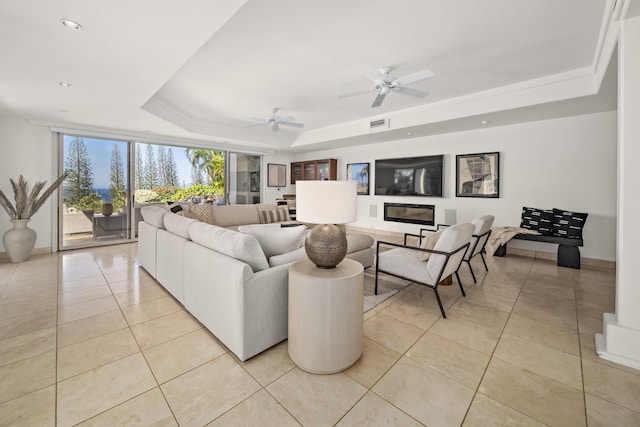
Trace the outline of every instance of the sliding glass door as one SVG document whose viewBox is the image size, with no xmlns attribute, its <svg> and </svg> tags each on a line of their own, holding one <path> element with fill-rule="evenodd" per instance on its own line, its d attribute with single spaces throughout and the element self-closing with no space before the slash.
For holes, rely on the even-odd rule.
<svg viewBox="0 0 640 427">
<path fill-rule="evenodd" d="M 61 213 L 59 217 L 59 248 L 64 249 L 110 243 L 118 243 L 131 240 L 130 181 L 130 159 L 131 143 L 126 141 L 62 134 L 62 169 L 69 173 L 63 185 Z"/>
</svg>

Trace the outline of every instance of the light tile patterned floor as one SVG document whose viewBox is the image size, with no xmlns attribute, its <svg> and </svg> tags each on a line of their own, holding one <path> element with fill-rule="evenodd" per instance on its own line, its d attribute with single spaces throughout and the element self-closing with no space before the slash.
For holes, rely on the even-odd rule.
<svg viewBox="0 0 640 427">
<path fill-rule="evenodd" d="M 383 425 L 416 426 L 552 425 L 563 426 L 640 426 L 640 372 L 599 359 L 594 352 L 593 334 L 601 331 L 602 313 L 614 311 L 615 271 L 585 266 L 580 271 L 556 267 L 554 262 L 523 257 L 488 258 L 490 272 L 485 274 L 479 260 L 474 271 L 483 273 L 475 286 L 465 265 L 461 271 L 468 297 L 462 298 L 456 285 L 440 288 L 448 317 L 442 320 L 432 290 L 412 285 L 364 315 L 364 354 L 352 368 L 334 375 L 312 375 L 298 369 L 288 357 L 286 341 L 246 362 L 239 362 L 136 263 L 136 243 L 37 256 L 19 265 L 0 259 L 0 425 L 34 426 L 39 425 L 175 425 L 192 426 L 267 425 L 344 426 Z"/>
</svg>

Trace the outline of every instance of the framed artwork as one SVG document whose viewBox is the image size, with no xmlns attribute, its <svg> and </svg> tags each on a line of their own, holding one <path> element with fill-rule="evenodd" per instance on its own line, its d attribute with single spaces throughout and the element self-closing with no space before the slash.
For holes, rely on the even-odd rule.
<svg viewBox="0 0 640 427">
<path fill-rule="evenodd" d="M 357 182 L 357 195 L 369 195 L 369 163 L 353 163 L 351 164 L 347 164 L 347 180 L 353 180 Z"/>
<path fill-rule="evenodd" d="M 282 164 L 268 164 L 268 187 L 282 187 L 286 186 L 286 165 Z"/>
<path fill-rule="evenodd" d="M 259 172 L 255 171 L 254 172 L 250 172 L 250 192 L 259 192 L 260 190 L 260 179 Z"/>
<path fill-rule="evenodd" d="M 456 197 L 499 198 L 499 152 L 493 152 L 491 153 L 482 153 L 474 154 L 456 155 Z"/>
</svg>

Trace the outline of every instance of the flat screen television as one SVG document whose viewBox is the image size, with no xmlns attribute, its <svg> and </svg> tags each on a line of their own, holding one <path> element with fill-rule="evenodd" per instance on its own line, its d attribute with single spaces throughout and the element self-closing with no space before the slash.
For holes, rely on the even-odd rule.
<svg viewBox="0 0 640 427">
<path fill-rule="evenodd" d="M 375 160 L 375 195 L 421 196 L 442 197 L 443 193 L 443 155 Z"/>
</svg>

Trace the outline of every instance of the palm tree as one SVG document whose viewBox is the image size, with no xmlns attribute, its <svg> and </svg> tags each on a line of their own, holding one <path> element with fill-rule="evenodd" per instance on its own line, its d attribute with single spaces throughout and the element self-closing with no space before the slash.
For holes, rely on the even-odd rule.
<svg viewBox="0 0 640 427">
<path fill-rule="evenodd" d="M 186 151 L 193 168 L 197 171 L 204 171 L 207 180 L 207 184 L 215 187 L 220 190 L 224 190 L 224 152 L 220 151 L 187 148 Z"/>
</svg>

